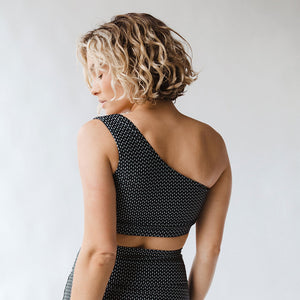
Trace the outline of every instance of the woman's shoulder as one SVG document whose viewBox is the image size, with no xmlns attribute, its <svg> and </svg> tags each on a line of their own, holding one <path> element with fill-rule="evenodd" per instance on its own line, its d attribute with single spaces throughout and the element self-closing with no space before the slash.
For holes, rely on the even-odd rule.
<svg viewBox="0 0 300 300">
<path fill-rule="evenodd" d="M 83 124 L 80 127 L 78 131 L 77 138 L 78 143 L 83 143 L 89 142 L 90 146 L 96 146 L 100 144 L 105 145 L 107 145 L 108 140 L 109 141 L 113 141 L 113 138 L 111 133 L 105 121 L 105 119 L 110 115 L 106 115 L 108 116 L 95 117 L 92 119 L 87 121 Z"/>
<path fill-rule="evenodd" d="M 214 142 L 224 143 L 224 140 L 221 134 L 218 130 L 208 123 L 205 122 L 186 115 L 183 115 L 191 125 L 192 126 L 196 127 L 199 131 L 200 135 L 207 138 L 209 141 Z"/>
<path fill-rule="evenodd" d="M 218 162 L 217 164 L 221 168 L 225 167 L 229 161 L 227 148 L 226 144 L 225 139 L 220 132 L 220 131 L 210 124 L 193 118 L 188 116 L 184 116 L 199 130 L 199 139 L 202 146 L 206 148 L 207 151 L 210 155 L 212 161 Z"/>
</svg>

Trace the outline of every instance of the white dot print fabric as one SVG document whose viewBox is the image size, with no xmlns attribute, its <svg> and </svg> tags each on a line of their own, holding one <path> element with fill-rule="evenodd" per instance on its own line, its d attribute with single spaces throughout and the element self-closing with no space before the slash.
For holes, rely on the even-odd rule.
<svg viewBox="0 0 300 300">
<path fill-rule="evenodd" d="M 102 121 L 107 127 L 114 138 L 118 148 L 119 154 L 119 162 L 118 167 L 114 175 L 117 197 L 117 232 L 123 234 L 146 236 L 154 236 L 173 237 L 186 234 L 189 232 L 191 226 L 195 223 L 200 212 L 205 202 L 209 188 L 204 185 L 189 178 L 179 173 L 166 164 L 159 156 L 134 124 L 127 118 L 121 114 L 110 114 L 112 115 L 100 116 L 94 118 Z"/>
<path fill-rule="evenodd" d="M 193 180 L 176 171 L 164 162 L 131 120 L 120 114 L 107 115 L 94 117 L 104 123 L 114 138 L 119 152 L 119 161 L 117 169 L 113 175 L 116 189 L 116 195 L 117 233 L 141 236 L 174 237 L 187 234 L 192 226 L 196 221 L 206 200 L 209 188 L 201 183 Z M 103 299 L 108 300 L 148 300 L 152 299 L 171 300 L 189 300 L 188 282 L 184 263 L 181 252 L 182 248 L 175 250 L 159 250 L 121 246 L 117 245 L 116 262 L 105 291 Z M 63 300 L 70 300 L 74 270 L 79 250 L 65 286 Z"/>
</svg>

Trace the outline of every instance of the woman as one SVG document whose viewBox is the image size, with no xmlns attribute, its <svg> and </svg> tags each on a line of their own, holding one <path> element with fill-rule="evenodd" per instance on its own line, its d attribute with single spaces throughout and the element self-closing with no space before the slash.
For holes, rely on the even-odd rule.
<svg viewBox="0 0 300 300">
<path fill-rule="evenodd" d="M 98 116 L 89 121 L 80 128 L 78 135 L 78 157 L 84 197 L 84 233 L 83 240 L 64 290 L 64 300 L 133 299 L 186 299 L 197 300 L 204 299 L 212 280 L 220 248 L 231 191 L 231 169 L 225 144 L 221 136 L 211 126 L 178 112 L 174 104 L 177 98 L 183 95 L 185 87 L 195 81 L 198 74 L 193 71 L 190 58 L 183 46 L 172 34 L 176 34 L 188 44 L 181 36 L 161 21 L 148 14 L 130 13 L 116 16 L 109 22 L 83 36 L 78 45 L 78 55 L 84 67 L 84 74 L 92 94 L 98 98 L 106 115 Z M 181 252 L 192 224 L 196 224 L 196 253 L 188 281 Z"/>
</svg>

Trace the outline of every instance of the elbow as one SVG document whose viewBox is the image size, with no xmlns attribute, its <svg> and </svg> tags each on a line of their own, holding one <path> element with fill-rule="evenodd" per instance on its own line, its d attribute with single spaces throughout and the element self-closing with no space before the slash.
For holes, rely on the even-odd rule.
<svg viewBox="0 0 300 300">
<path fill-rule="evenodd" d="M 116 260 L 116 256 L 117 250 L 115 247 L 105 247 L 101 248 L 97 247 L 87 247 L 86 245 L 82 245 L 81 250 L 80 249 L 81 255 L 86 258 L 84 259 L 90 262 L 94 265 L 96 265 L 100 266 L 110 264 Z"/>
<path fill-rule="evenodd" d="M 220 252 L 220 246 L 216 246 L 212 247 L 204 248 L 197 249 L 197 253 L 196 256 L 202 259 L 213 259 L 219 256 Z"/>
<path fill-rule="evenodd" d="M 219 243 L 213 243 L 213 244 L 207 247 L 207 252 L 211 254 L 212 255 L 219 255 L 221 246 Z"/>
<path fill-rule="evenodd" d="M 215 247 L 208 249 L 206 252 L 206 256 L 211 257 L 218 257 L 220 253 L 220 247 Z"/>
<path fill-rule="evenodd" d="M 211 249 L 210 253 L 211 251 L 211 255 L 215 256 L 219 256 L 220 252 L 220 247 L 216 247 L 212 249 Z"/>
<path fill-rule="evenodd" d="M 116 258 L 116 252 L 106 252 L 102 251 L 100 252 L 94 253 L 91 258 L 91 261 L 92 259 L 94 265 L 100 266 L 107 265 L 115 264 Z"/>
</svg>

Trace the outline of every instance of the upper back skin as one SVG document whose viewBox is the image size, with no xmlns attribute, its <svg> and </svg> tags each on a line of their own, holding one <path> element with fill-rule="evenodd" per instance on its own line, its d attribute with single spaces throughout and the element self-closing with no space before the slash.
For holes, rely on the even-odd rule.
<svg viewBox="0 0 300 300">
<path fill-rule="evenodd" d="M 180 173 L 211 188 L 217 180 L 224 169 L 228 158 L 227 157 L 224 143 L 220 134 L 207 124 L 177 112 L 161 116 L 154 112 L 142 111 L 138 112 L 121 113 L 135 125 L 158 154 L 167 164 Z M 187 240 L 188 234 L 175 237 L 165 237 L 137 236 L 121 234 L 117 233 L 117 244 L 121 246 L 146 248 L 150 249 L 171 250 L 182 248 Z M 113 174 L 117 168 L 119 159 L 118 149 L 112 136 L 108 133 L 105 138 L 110 150 L 107 154 L 111 164 Z"/>
</svg>

